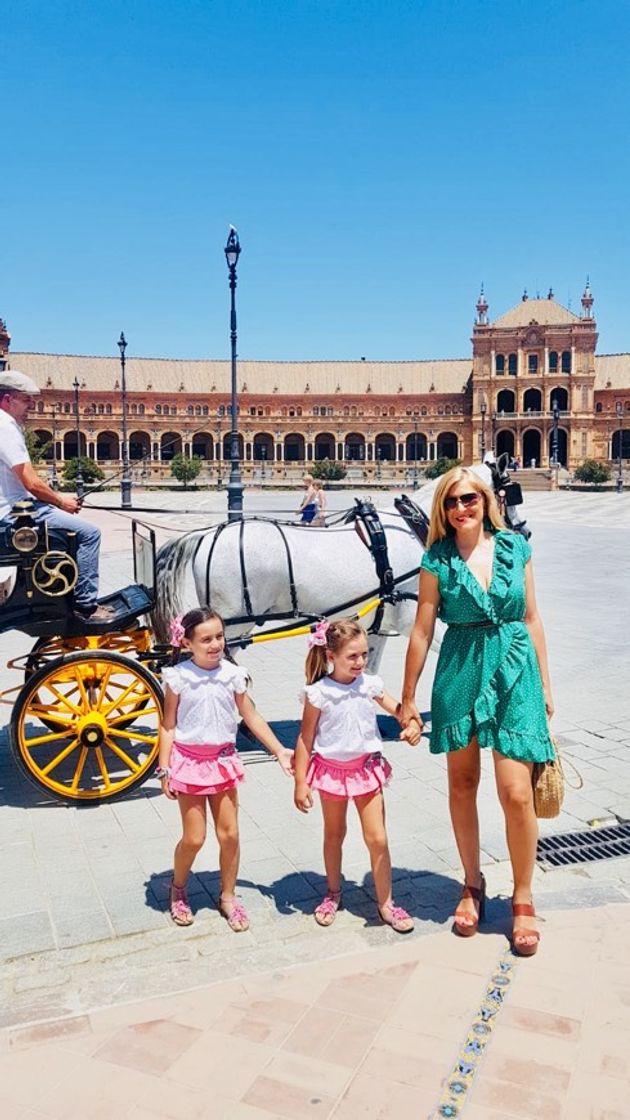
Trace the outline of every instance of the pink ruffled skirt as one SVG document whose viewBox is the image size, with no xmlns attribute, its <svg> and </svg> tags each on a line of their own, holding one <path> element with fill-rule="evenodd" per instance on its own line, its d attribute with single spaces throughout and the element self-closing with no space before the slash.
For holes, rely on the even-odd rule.
<svg viewBox="0 0 630 1120">
<path fill-rule="evenodd" d="M 174 791 L 194 795 L 211 795 L 232 789 L 245 779 L 244 767 L 239 758 L 233 743 L 226 743 L 217 745 L 197 744 L 184 744 L 173 741 L 169 765 L 171 772 L 169 784 Z"/>
<path fill-rule="evenodd" d="M 392 769 L 389 763 L 379 751 L 363 755 L 349 761 L 342 761 L 325 758 L 315 752 L 311 757 L 306 777 L 307 783 L 311 789 L 318 791 L 322 796 L 337 799 L 347 800 L 373 793 L 383 789 L 389 783 L 392 773 Z"/>
</svg>

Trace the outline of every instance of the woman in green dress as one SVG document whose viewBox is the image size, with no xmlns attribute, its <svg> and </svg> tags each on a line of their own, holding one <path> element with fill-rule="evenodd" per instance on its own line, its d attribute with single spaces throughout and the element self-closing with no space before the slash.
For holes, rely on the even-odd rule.
<svg viewBox="0 0 630 1120">
<path fill-rule="evenodd" d="M 518 955 L 534 955 L 539 940 L 531 894 L 537 835 L 531 780 L 532 764 L 554 758 L 548 723 L 553 711 L 544 632 L 536 604 L 529 545 L 522 536 L 505 529 L 495 497 L 482 480 L 468 468 L 456 467 L 441 477 L 434 495 L 428 541 L 421 570 L 417 613 L 407 652 L 400 719 L 404 727 L 412 718 L 422 723 L 413 697 L 430 648 L 437 616 L 447 625 L 436 670 L 431 703 L 431 753 L 447 753 L 450 816 L 464 872 L 464 891 L 454 917 L 454 931 L 464 937 L 475 934 L 484 912 L 485 880 L 480 868 L 479 826 L 476 801 L 480 772 L 480 747 L 492 749 L 498 796 L 505 815 L 507 840 L 514 880 L 512 945 Z"/>
</svg>

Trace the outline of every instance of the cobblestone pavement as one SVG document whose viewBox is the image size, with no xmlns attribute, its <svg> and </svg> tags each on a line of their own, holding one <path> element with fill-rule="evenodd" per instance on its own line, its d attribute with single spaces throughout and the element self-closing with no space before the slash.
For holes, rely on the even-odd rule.
<svg viewBox="0 0 630 1120">
<path fill-rule="evenodd" d="M 190 888 L 197 921 L 188 931 L 173 927 L 164 911 L 167 879 L 179 826 L 176 806 L 162 798 L 152 780 L 136 796 L 114 804 L 76 808 L 52 803 L 24 782 L 13 765 L 3 731 L 0 753 L 2 867 L 0 871 L 0 952 L 3 958 L 0 1024 L 9 1026 L 83 1014 L 91 1009 L 156 996 L 238 976 L 244 977 L 394 944 L 395 935 L 377 925 L 366 853 L 353 820 L 344 849 L 345 910 L 323 937 L 310 916 L 322 887 L 319 813 L 305 818 L 293 810 L 290 783 L 249 744 L 244 744 L 248 779 L 241 792 L 243 856 L 239 890 L 252 916 L 251 932 L 235 937 L 217 915 L 216 850 L 211 839 L 198 860 Z M 526 512 L 532 529 L 539 602 L 547 630 L 557 712 L 554 723 L 567 757 L 575 761 L 585 781 L 582 790 L 569 790 L 561 817 L 541 825 L 543 833 L 573 830 L 595 820 L 630 819 L 630 695 L 628 688 L 630 494 L 527 494 Z M 425 745 L 416 751 L 390 740 L 385 747 L 396 773 L 388 794 L 388 824 L 398 900 L 418 918 L 414 940 L 447 928 L 459 891 L 460 871 L 448 819 L 443 760 L 430 756 Z M 250 649 L 242 658 L 252 673 L 255 703 L 290 745 L 295 739 L 304 652 L 303 638 Z M 536 873 L 536 901 L 543 912 L 605 906 L 630 900 L 630 860 L 624 858 Z M 484 864 L 489 883 L 491 931 L 504 928 L 510 883 L 502 821 L 487 764 L 480 796 Z M 103 590 L 129 582 L 129 525 L 108 509 L 87 514 L 104 527 Z M 209 501 L 199 518 L 225 509 L 225 495 L 147 494 L 146 505 L 192 508 L 192 500 Z M 389 640 L 381 671 L 391 691 L 399 690 L 405 639 Z M 296 494 L 247 495 L 246 508 L 294 509 Z M 0 662 L 29 647 L 29 639 L 11 633 L 0 639 Z M 418 692 L 422 708 L 428 709 L 433 657 Z M 351 494 L 332 494 L 335 509 L 351 504 Z M 173 525 L 173 515 L 156 512 L 146 519 Z M 3 687 L 13 683 L 9 671 L 0 670 Z"/>
</svg>

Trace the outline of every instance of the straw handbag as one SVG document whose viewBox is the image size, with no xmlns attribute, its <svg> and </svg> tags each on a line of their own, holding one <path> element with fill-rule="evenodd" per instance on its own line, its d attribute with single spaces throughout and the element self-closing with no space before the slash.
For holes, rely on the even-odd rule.
<svg viewBox="0 0 630 1120">
<path fill-rule="evenodd" d="M 558 816 L 562 807 L 565 788 L 565 778 L 563 764 L 557 741 L 552 735 L 551 739 L 555 753 L 555 758 L 549 761 L 533 764 L 532 779 L 535 813 L 538 818 L 545 819 L 550 819 Z M 579 783 L 571 788 L 578 789 L 582 787 L 583 781 L 577 769 L 571 764 Z"/>
</svg>

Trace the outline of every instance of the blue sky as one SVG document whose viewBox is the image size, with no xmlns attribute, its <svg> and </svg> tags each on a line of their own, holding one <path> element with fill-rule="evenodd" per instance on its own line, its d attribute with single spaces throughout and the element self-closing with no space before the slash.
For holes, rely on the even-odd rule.
<svg viewBox="0 0 630 1120">
<path fill-rule="evenodd" d="M 14 350 L 115 354 L 121 328 L 129 340 L 128 356 L 225 357 L 229 354 L 227 273 L 223 252 L 229 222 L 237 224 L 243 247 L 237 291 L 240 357 L 267 359 L 404 359 L 467 356 L 479 282 L 484 281 L 492 319 L 519 301 L 524 286 L 577 308 L 587 273 L 591 277 L 602 352 L 630 350 L 630 288 L 628 215 L 630 98 L 627 76 L 630 6 L 621 2 L 405 0 L 85 0 L 3 0 L 2 129 L 0 312 L 12 333 Z"/>
</svg>

